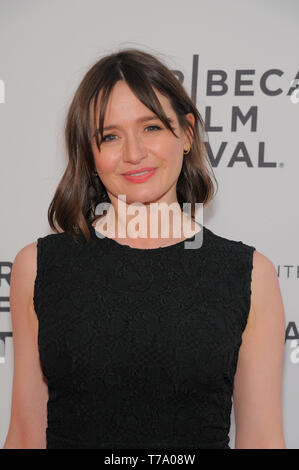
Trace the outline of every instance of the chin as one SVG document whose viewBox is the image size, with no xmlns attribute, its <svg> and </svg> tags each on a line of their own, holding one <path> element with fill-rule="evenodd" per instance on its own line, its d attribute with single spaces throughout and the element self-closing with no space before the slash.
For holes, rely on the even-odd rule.
<svg viewBox="0 0 299 470">
<path fill-rule="evenodd" d="M 126 193 L 124 190 L 123 194 L 126 194 L 126 200 L 127 204 L 134 203 L 142 203 L 144 204 L 152 202 L 159 200 L 159 199 L 162 195 L 161 191 L 157 192 L 152 188 L 149 188 L 140 190 L 139 191 L 137 187 L 132 193 Z"/>
</svg>

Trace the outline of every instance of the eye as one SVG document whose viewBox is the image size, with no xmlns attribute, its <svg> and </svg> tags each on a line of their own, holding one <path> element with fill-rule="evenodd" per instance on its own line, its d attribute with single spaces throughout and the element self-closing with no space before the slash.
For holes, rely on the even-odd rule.
<svg viewBox="0 0 299 470">
<path fill-rule="evenodd" d="M 108 142 L 112 140 L 116 140 L 114 139 L 110 139 L 110 137 L 114 137 L 116 136 L 112 134 L 108 134 L 108 135 L 103 136 L 102 142 Z M 158 130 L 162 130 L 162 128 L 161 127 L 156 125 L 151 125 L 153 126 L 148 126 L 144 129 L 148 129 L 150 128 Z M 109 140 L 106 140 L 107 139 Z"/>
<path fill-rule="evenodd" d="M 102 142 L 104 142 L 107 140 L 104 140 L 108 138 L 106 137 L 110 137 L 113 136 L 111 137 L 115 136 L 112 134 L 108 134 L 110 135 L 103 136 Z M 108 139 L 109 142 L 111 139 Z"/>
<path fill-rule="evenodd" d="M 152 128 L 154 128 L 160 130 L 161 130 L 161 127 L 154 125 L 153 126 L 149 126 L 145 129 Z"/>
</svg>

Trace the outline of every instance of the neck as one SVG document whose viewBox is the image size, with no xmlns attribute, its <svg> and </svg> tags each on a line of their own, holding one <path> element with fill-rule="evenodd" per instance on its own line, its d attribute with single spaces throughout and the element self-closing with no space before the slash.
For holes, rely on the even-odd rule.
<svg viewBox="0 0 299 470">
<path fill-rule="evenodd" d="M 175 201 L 169 204 L 165 202 L 156 204 L 152 203 L 144 204 L 128 204 L 118 199 L 118 204 L 111 204 L 106 214 L 101 218 L 96 227 L 101 228 L 100 231 L 110 238 L 142 240 L 151 242 L 155 238 L 159 244 L 174 239 L 179 240 L 187 238 L 191 236 L 198 231 L 199 225 L 197 225 L 191 217 L 181 210 L 179 203 Z"/>
</svg>

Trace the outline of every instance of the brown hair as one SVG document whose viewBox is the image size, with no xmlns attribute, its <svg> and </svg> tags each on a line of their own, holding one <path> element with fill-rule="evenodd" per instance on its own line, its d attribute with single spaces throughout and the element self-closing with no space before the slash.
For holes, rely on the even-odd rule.
<svg viewBox="0 0 299 470">
<path fill-rule="evenodd" d="M 153 89 L 154 88 L 169 99 L 181 128 L 192 136 L 192 144 L 189 154 L 183 158 L 182 169 L 177 182 L 177 196 L 180 207 L 185 202 L 191 203 L 191 216 L 194 217 L 195 204 L 200 202 L 205 205 L 214 198 L 215 190 L 212 177 L 215 181 L 218 189 L 218 184 L 208 157 L 204 139 L 207 135 L 202 117 L 181 83 L 172 71 L 158 59 L 149 53 L 136 49 L 128 48 L 103 57 L 88 70 L 75 93 L 67 115 L 65 129 L 65 140 L 68 157 L 68 164 L 48 209 L 48 220 L 52 229 L 58 233 L 57 224 L 76 241 L 76 234 L 81 232 L 88 242 L 90 237 L 87 221 L 92 222 L 98 217 L 95 212 L 97 204 L 111 201 L 99 177 L 93 174 L 95 167 L 91 144 L 94 135 L 100 149 L 99 133 L 103 139 L 103 123 L 108 99 L 115 84 L 120 80 L 125 80 L 140 101 L 159 117 L 166 127 L 176 136 Z M 101 94 L 99 129 L 96 124 L 96 109 L 99 93 Z M 93 104 L 94 128 L 97 132 L 92 136 L 90 113 Z M 194 128 L 184 115 L 192 112 L 195 119 Z"/>
</svg>

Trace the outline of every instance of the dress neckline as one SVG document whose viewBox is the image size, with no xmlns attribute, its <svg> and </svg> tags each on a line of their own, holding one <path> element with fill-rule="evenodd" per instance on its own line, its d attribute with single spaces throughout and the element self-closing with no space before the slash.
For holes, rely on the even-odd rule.
<svg viewBox="0 0 299 470">
<path fill-rule="evenodd" d="M 99 235 L 99 233 L 93 225 L 91 221 L 87 221 L 91 234 L 92 238 L 98 242 L 103 242 L 112 248 L 117 249 L 122 252 L 146 254 L 153 253 L 168 253 L 177 250 L 188 249 L 190 248 L 185 248 L 185 242 L 193 242 L 198 235 L 201 247 L 204 245 L 204 240 L 207 234 L 207 228 L 200 223 L 196 222 L 201 227 L 200 231 L 190 237 L 185 238 L 185 239 L 173 244 L 162 247 L 152 248 L 142 248 L 132 247 L 126 244 L 122 244 L 118 242 L 112 238 L 104 236 L 103 234 Z"/>
</svg>

